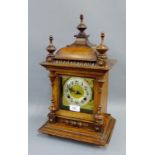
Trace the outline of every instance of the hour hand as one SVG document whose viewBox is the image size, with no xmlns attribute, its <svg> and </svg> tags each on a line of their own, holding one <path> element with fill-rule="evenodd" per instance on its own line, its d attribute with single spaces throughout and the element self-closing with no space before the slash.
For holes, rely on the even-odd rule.
<svg viewBox="0 0 155 155">
<path fill-rule="evenodd" d="M 76 90 L 76 94 L 81 95 L 81 92 L 77 91 Z"/>
<path fill-rule="evenodd" d="M 72 89 L 74 88 L 70 88 L 70 92 L 72 92 L 78 95 L 81 95 L 81 93 L 77 90 Z"/>
</svg>

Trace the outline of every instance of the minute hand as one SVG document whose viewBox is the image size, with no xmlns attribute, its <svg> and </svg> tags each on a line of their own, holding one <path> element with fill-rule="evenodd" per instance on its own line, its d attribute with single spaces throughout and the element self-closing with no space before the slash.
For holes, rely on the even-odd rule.
<svg viewBox="0 0 155 155">
<path fill-rule="evenodd" d="M 73 93 L 81 95 L 81 94 L 82 93 L 77 90 L 72 89 L 74 88 L 70 88 L 70 92 L 74 92 Z"/>
</svg>

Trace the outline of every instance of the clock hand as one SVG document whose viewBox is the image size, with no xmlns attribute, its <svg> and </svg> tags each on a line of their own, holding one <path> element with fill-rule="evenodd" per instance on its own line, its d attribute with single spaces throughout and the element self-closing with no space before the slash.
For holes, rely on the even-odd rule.
<svg viewBox="0 0 155 155">
<path fill-rule="evenodd" d="M 72 88 L 68 89 L 71 90 L 69 91 L 75 93 L 75 90 Z"/>
<path fill-rule="evenodd" d="M 82 93 L 77 90 L 75 90 L 72 88 L 70 88 L 70 92 L 72 92 L 78 95 L 82 95 L 80 94 Z"/>
<path fill-rule="evenodd" d="M 78 91 L 75 93 L 81 95 L 81 92 Z"/>
</svg>

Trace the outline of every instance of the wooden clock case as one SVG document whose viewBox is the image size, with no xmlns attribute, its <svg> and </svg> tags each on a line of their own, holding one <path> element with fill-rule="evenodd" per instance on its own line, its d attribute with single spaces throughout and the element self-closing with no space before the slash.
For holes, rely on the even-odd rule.
<svg viewBox="0 0 155 155">
<path fill-rule="evenodd" d="M 109 143 L 115 123 L 115 119 L 111 115 L 107 113 L 107 107 L 108 85 L 108 77 L 109 71 L 115 63 L 115 60 L 108 59 L 107 55 L 105 54 L 108 49 L 103 43 L 104 35 L 102 32 L 101 37 L 101 44 L 97 46 L 94 45 L 89 42 L 88 37 L 85 33 L 86 26 L 83 22 L 83 15 L 80 15 L 81 22 L 78 26 L 79 34 L 75 36 L 77 40 L 72 44 L 60 49 L 56 53 L 55 50 L 56 50 L 52 43 L 53 38 L 50 35 L 50 43 L 46 50 L 50 53 L 46 56 L 46 61 L 41 63 L 42 66 L 46 68 L 49 72 L 49 76 L 51 83 L 52 90 L 51 99 L 50 111 L 48 115 L 48 121 L 38 130 L 42 133 L 60 137 L 67 138 L 75 140 L 94 144 L 103 146 Z M 61 85 L 61 77 L 63 76 L 91 78 L 95 79 L 94 80 L 94 106 L 93 113 L 91 114 L 80 112 L 76 112 L 68 110 L 61 109 L 60 104 L 61 100 L 61 93 L 60 89 Z"/>
</svg>

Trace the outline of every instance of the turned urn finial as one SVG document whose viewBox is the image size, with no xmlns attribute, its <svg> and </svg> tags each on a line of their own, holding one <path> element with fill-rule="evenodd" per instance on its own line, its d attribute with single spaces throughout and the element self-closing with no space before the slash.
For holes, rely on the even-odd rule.
<svg viewBox="0 0 155 155">
<path fill-rule="evenodd" d="M 101 42 L 96 48 L 96 49 L 98 52 L 98 60 L 97 61 L 98 65 L 102 66 L 105 65 L 105 60 L 107 59 L 106 52 L 108 51 L 108 47 L 105 45 L 104 44 L 104 40 L 105 34 L 103 33 L 102 32 L 100 38 L 101 36 Z"/>
<path fill-rule="evenodd" d="M 80 23 L 77 27 L 77 29 L 81 32 L 83 32 L 86 28 L 87 30 L 87 26 L 83 23 L 85 22 L 83 22 L 84 16 L 82 13 L 80 16 Z"/>
<path fill-rule="evenodd" d="M 105 35 L 102 31 L 101 36 L 101 45 L 103 45 L 103 43 Z"/>
<path fill-rule="evenodd" d="M 77 27 L 78 30 L 80 31 L 78 35 L 75 35 L 76 38 L 88 38 L 89 35 L 85 35 L 87 34 L 84 32 L 87 28 L 88 27 L 84 24 L 83 19 L 84 21 L 84 16 L 82 13 L 80 16 L 80 23 Z"/>
<path fill-rule="evenodd" d="M 54 57 L 54 53 L 56 49 L 52 42 L 53 42 L 53 37 L 51 34 L 49 37 L 49 44 L 46 49 L 49 54 L 48 55 L 46 58 L 47 63 L 48 62 L 51 62 L 52 61 Z"/>
</svg>

